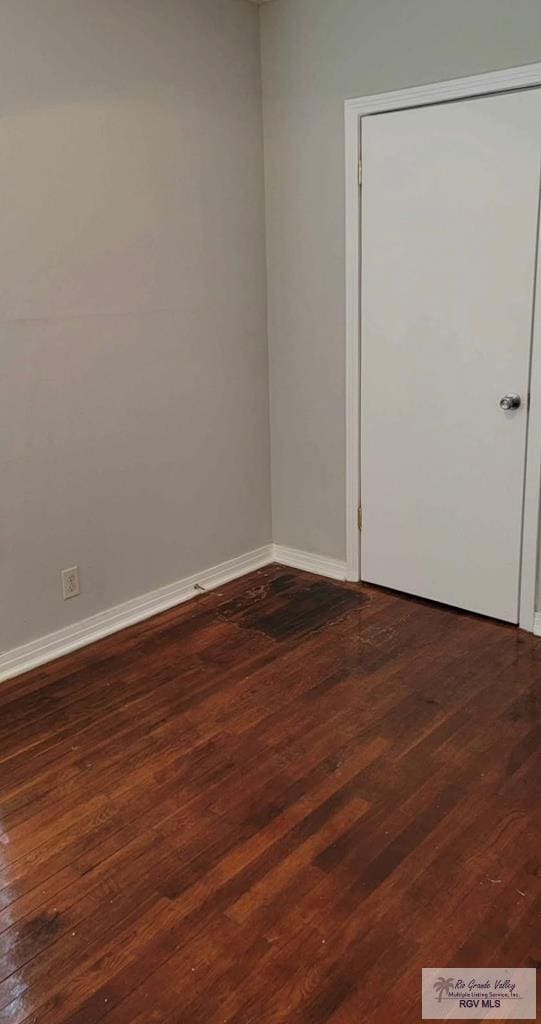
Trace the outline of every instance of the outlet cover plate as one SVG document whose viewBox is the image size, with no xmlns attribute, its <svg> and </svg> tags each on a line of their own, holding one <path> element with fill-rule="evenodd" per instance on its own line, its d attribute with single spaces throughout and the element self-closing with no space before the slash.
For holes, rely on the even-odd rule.
<svg viewBox="0 0 541 1024">
<path fill-rule="evenodd" d="M 80 595 L 80 583 L 79 568 L 76 566 L 61 571 L 63 600 L 67 600 Z"/>
</svg>

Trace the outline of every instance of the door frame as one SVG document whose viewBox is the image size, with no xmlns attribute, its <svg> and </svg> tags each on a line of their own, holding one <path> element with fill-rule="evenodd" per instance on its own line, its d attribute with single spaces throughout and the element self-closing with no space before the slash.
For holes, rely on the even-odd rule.
<svg viewBox="0 0 541 1024">
<path fill-rule="evenodd" d="M 541 62 L 528 65 L 348 100 L 345 104 L 346 292 L 346 579 L 356 581 L 361 579 L 359 513 L 361 502 L 360 430 L 361 264 L 361 192 L 359 172 L 361 157 L 361 118 L 367 115 L 519 90 L 541 86 Z M 532 331 L 532 347 L 530 385 L 530 401 L 527 430 L 522 544 L 520 574 L 519 627 L 534 632 L 539 538 L 541 485 L 541 314 L 536 307 L 541 300 L 541 261 L 539 231 Z"/>
</svg>

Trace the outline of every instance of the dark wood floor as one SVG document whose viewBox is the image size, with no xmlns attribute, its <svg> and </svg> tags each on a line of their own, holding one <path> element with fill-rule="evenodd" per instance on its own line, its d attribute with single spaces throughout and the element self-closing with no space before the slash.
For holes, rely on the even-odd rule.
<svg viewBox="0 0 541 1024">
<path fill-rule="evenodd" d="M 541 853 L 539 805 L 541 641 L 506 626 L 378 590 L 334 583 L 274 566 L 0 687 L 0 1021 L 4 1024 L 316 1024 L 418 1023 L 421 966 L 538 966 L 541 962 Z"/>
</svg>

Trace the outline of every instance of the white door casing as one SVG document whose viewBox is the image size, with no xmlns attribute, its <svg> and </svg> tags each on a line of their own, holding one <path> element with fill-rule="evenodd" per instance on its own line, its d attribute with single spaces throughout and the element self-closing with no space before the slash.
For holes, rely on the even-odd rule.
<svg viewBox="0 0 541 1024">
<path fill-rule="evenodd" d="M 535 322 L 522 564 L 520 574 L 524 468 L 528 413 L 526 404 L 516 413 L 502 413 L 497 402 L 506 391 L 519 391 L 527 401 L 538 214 L 541 104 L 536 92 L 518 94 L 512 87 L 541 82 L 541 65 L 351 101 L 346 104 L 347 294 L 347 525 L 349 578 L 364 578 L 516 622 L 521 578 L 521 625 L 533 628 L 539 491 L 541 385 L 534 372 L 539 360 L 539 317 Z M 359 295 L 360 246 L 357 160 L 363 114 L 363 286 Z M 361 574 L 356 516 L 359 499 L 359 421 L 362 408 L 363 554 Z M 438 101 L 483 94 L 503 94 L 474 102 L 439 105 Z M 362 312 L 363 401 L 359 409 L 360 308 Z M 375 118 L 365 115 L 390 109 L 407 111 Z M 418 253 L 409 259 L 416 230 Z"/>
</svg>

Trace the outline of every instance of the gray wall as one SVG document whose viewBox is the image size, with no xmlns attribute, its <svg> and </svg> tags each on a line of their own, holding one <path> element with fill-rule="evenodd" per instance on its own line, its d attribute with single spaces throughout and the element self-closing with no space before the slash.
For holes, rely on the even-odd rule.
<svg viewBox="0 0 541 1024">
<path fill-rule="evenodd" d="M 0 650 L 4 650 L 268 542 L 271 537 L 260 74 L 257 7 L 236 0 L 0 0 Z M 80 599 L 62 602 L 59 569 L 79 564 L 83 590 Z"/>
<path fill-rule="evenodd" d="M 7 649 L 265 543 L 271 538 L 261 123 L 258 9 L 241 0 L 0 0 L 0 650 Z M 343 102 L 344 98 L 537 60 L 541 35 L 541 5 L 534 0 L 277 0 L 261 7 L 266 129 L 267 247 L 271 370 L 274 540 L 343 559 L 344 555 L 344 353 Z M 83 595 L 67 604 L 61 600 L 59 570 L 74 564 L 81 566 Z"/>
<path fill-rule="evenodd" d="M 541 3 L 534 0 L 371 0 L 277 0 L 261 7 L 265 136 L 269 330 L 271 382 L 271 428 L 274 541 L 341 559 L 345 558 L 344 301 L 344 155 L 343 102 L 347 98 L 537 61 L 541 58 Z"/>
</svg>

